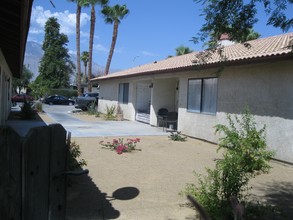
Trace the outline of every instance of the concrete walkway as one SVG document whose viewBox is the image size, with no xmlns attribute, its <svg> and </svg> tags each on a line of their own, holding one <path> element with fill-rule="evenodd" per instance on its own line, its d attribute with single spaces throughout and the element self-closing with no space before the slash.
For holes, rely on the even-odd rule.
<svg viewBox="0 0 293 220">
<path fill-rule="evenodd" d="M 134 121 L 109 121 L 87 122 L 83 121 L 71 116 L 69 112 L 60 112 L 62 111 L 53 112 L 49 110 L 46 114 L 51 118 L 54 123 L 58 123 L 62 125 L 68 132 L 71 132 L 71 137 L 95 137 L 118 136 L 143 136 L 150 135 L 152 136 L 161 135 L 165 136 L 169 134 L 163 131 L 161 128 L 153 127 L 147 124 L 142 123 Z M 15 129 L 17 133 L 21 136 L 25 136 L 30 129 L 34 127 L 42 126 L 52 124 L 52 122 L 40 121 L 13 120 L 12 120 L 8 120 L 6 124 Z M 13 110 L 16 111 L 20 111 L 16 106 Z"/>
</svg>

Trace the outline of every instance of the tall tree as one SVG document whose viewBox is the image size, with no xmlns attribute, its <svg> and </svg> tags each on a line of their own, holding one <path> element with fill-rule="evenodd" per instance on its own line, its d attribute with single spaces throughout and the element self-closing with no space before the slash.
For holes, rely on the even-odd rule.
<svg viewBox="0 0 293 220">
<path fill-rule="evenodd" d="M 176 51 L 176 56 L 178 56 L 191 53 L 192 52 L 194 51 L 188 47 L 186 47 L 182 45 L 180 46 L 175 49 Z"/>
<path fill-rule="evenodd" d="M 68 53 L 67 45 L 68 41 L 68 37 L 64 34 L 60 33 L 60 25 L 55 17 L 50 17 L 47 21 L 45 25 L 45 34 L 43 43 L 42 47 L 44 54 L 40 62 L 39 71 L 39 75 L 35 81 L 44 87 L 51 88 L 69 87 L 70 76 L 75 68 L 74 64 L 72 62 Z"/>
<path fill-rule="evenodd" d="M 75 2 L 77 7 L 76 8 L 76 49 L 77 61 L 76 59 L 77 65 L 77 84 L 78 96 L 82 95 L 81 94 L 81 71 L 80 54 L 80 22 L 81 8 L 87 4 L 86 0 L 70 0 L 68 1 Z"/>
<path fill-rule="evenodd" d="M 125 5 L 119 6 L 121 5 L 117 4 L 116 5 L 112 7 L 108 6 L 104 7 L 102 11 L 102 13 L 105 17 L 105 22 L 111 24 L 113 24 L 114 22 L 113 28 L 113 32 L 111 45 L 107 62 L 105 70 L 105 74 L 106 76 L 109 72 L 110 66 L 114 51 L 117 39 L 118 33 L 118 28 L 121 21 L 125 16 L 129 14 L 129 11 Z"/>
<path fill-rule="evenodd" d="M 108 0 L 88 0 L 88 1 L 91 6 L 91 13 L 90 26 L 90 30 L 89 47 L 89 57 L 88 74 L 88 79 L 90 80 L 92 77 L 92 60 L 93 48 L 93 44 L 95 28 L 95 24 L 96 18 L 95 13 L 96 15 L 95 9 L 95 5 L 99 4 L 101 6 L 105 6 L 108 2 Z M 88 91 L 91 92 L 92 90 L 92 86 L 90 81 L 89 80 L 88 87 Z"/>
<path fill-rule="evenodd" d="M 268 16 L 267 25 L 272 25 L 280 28 L 284 31 L 287 31 L 293 27 L 293 19 L 286 16 L 285 9 L 292 7 L 293 1 L 291 0 L 236 0 L 232 1 L 228 0 L 193 0 L 197 3 L 201 3 L 204 5 L 203 14 L 205 17 L 205 22 L 200 30 L 200 33 L 198 37 L 192 38 L 195 42 L 208 40 L 208 46 L 214 47 L 221 34 L 226 33 L 231 37 L 231 40 L 238 42 L 243 42 L 243 40 L 249 39 L 248 36 L 253 28 L 253 25 L 258 21 L 256 17 L 257 13 L 257 3 L 262 3 Z"/>
<path fill-rule="evenodd" d="M 257 39 L 261 36 L 258 32 L 256 32 L 252 29 L 250 29 L 248 33 L 248 35 L 244 36 L 243 37 L 240 42 L 244 42 Z"/>
<path fill-rule="evenodd" d="M 87 65 L 89 61 L 89 52 L 87 51 L 83 51 L 81 57 L 82 58 L 80 58 L 84 65 L 84 82 L 87 82 Z"/>
<path fill-rule="evenodd" d="M 81 9 L 81 5 L 80 5 L 78 0 L 76 0 L 76 6 L 77 4 L 76 11 L 76 42 L 77 58 L 76 63 L 77 61 L 77 84 L 78 96 L 81 96 L 81 72 L 80 55 L 80 19 Z"/>
</svg>

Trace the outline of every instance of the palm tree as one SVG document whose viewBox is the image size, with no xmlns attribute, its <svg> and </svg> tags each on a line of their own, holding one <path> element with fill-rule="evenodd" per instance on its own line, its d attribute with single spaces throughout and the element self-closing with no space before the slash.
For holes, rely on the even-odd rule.
<svg viewBox="0 0 293 220">
<path fill-rule="evenodd" d="M 193 50 L 192 50 L 188 47 L 186 47 L 182 45 L 180 46 L 175 49 L 176 51 L 176 56 L 178 56 L 186 54 L 193 52 Z"/>
<path fill-rule="evenodd" d="M 247 36 L 245 40 L 248 41 L 257 39 L 261 36 L 257 31 L 256 33 L 253 29 L 249 29 L 249 34 Z"/>
<path fill-rule="evenodd" d="M 108 2 L 108 0 L 88 0 L 88 2 L 91 6 L 91 13 L 90 26 L 90 30 L 89 47 L 89 58 L 88 75 L 88 76 L 89 81 L 92 77 L 92 61 L 93 47 L 93 43 L 95 27 L 95 19 L 96 21 L 95 12 L 95 5 L 98 4 L 102 6 L 105 6 Z M 91 92 L 92 90 L 92 86 L 90 82 L 88 85 L 88 91 Z"/>
<path fill-rule="evenodd" d="M 118 27 L 120 22 L 125 16 L 129 14 L 129 11 L 125 5 L 119 6 L 121 5 L 117 4 L 116 5 L 112 7 L 108 6 L 104 7 L 102 11 L 103 16 L 104 14 L 105 19 L 105 23 L 110 23 L 110 24 L 114 23 L 113 28 L 113 32 L 111 45 L 107 62 L 104 75 L 105 74 L 106 76 L 109 72 L 111 62 L 114 51 L 115 46 L 118 34 Z"/>
<path fill-rule="evenodd" d="M 89 59 L 89 52 L 85 51 L 83 51 L 80 60 L 81 58 L 81 60 L 84 64 L 84 82 L 87 82 L 87 66 Z"/>
<path fill-rule="evenodd" d="M 81 72 L 80 55 L 80 21 L 81 7 L 86 5 L 85 0 L 68 0 L 71 2 L 75 2 L 77 6 L 76 11 L 76 41 L 77 59 L 77 84 L 78 96 L 82 95 L 81 94 Z"/>
</svg>

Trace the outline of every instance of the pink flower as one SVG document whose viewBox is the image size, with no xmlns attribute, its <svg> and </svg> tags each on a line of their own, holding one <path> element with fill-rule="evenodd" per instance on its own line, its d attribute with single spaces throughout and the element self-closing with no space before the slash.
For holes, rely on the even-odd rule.
<svg viewBox="0 0 293 220">
<path fill-rule="evenodd" d="M 121 144 L 122 145 L 117 146 L 116 151 L 118 154 L 122 154 L 122 151 L 123 153 L 125 149 L 128 149 L 126 148 L 125 147 L 125 146 Z"/>
</svg>

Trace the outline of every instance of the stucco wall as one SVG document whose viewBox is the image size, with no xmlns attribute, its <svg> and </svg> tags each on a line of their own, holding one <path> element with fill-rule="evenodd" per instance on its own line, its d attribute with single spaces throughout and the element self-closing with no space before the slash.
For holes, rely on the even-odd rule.
<svg viewBox="0 0 293 220">
<path fill-rule="evenodd" d="M 293 103 L 292 99 L 293 95 L 293 68 L 292 61 L 280 61 L 274 62 L 233 67 L 226 66 L 222 72 L 218 74 L 216 69 L 157 75 L 152 75 L 151 78 L 141 77 L 118 80 L 100 81 L 100 90 L 99 111 L 105 112 L 106 103 L 109 107 L 112 104 L 117 105 L 118 95 L 118 83 L 129 82 L 129 104 L 121 106 L 124 112 L 124 118 L 135 121 L 136 83 L 146 80 L 153 83 L 153 87 L 151 93 L 151 99 L 150 124 L 155 126 L 157 122 L 156 116 L 158 109 L 164 107 L 172 111 L 176 111 L 176 92 L 178 92 L 178 130 L 189 136 L 217 143 L 219 138 L 214 134 L 215 130 L 214 126 L 219 123 L 226 124 L 226 113 L 239 114 L 244 110 L 245 106 L 249 106 L 251 111 L 255 116 L 256 121 L 259 127 L 266 125 L 266 129 L 267 133 L 266 137 L 269 148 L 276 151 L 275 158 L 281 160 L 293 163 Z M 188 79 L 195 78 L 204 78 L 206 77 L 218 77 L 217 113 L 212 115 L 190 112 L 187 111 L 187 93 Z M 179 79 L 179 91 L 175 90 Z"/>
<path fill-rule="evenodd" d="M 11 105 L 10 98 L 11 100 L 12 84 L 12 75 L 1 50 L 0 48 L 0 125 L 1 125 L 5 124 L 5 120 L 8 118 L 10 111 Z"/>
<path fill-rule="evenodd" d="M 99 100 L 98 111 L 102 113 L 106 113 L 107 106 L 109 107 L 114 105 L 117 109 L 118 103 L 118 99 L 119 83 L 129 83 L 129 99 L 128 104 L 119 103 L 121 104 L 119 104 L 122 109 L 123 113 L 123 118 L 129 120 L 134 120 L 135 118 L 135 113 L 134 104 L 135 98 L 134 100 L 135 88 L 133 83 L 134 82 L 125 80 L 125 81 L 117 80 L 115 80 L 111 81 L 103 81 L 99 82 L 100 86 L 99 93 Z"/>
<path fill-rule="evenodd" d="M 194 137 L 214 142 L 218 142 L 218 137 L 214 133 L 214 126 L 219 123 L 226 123 L 226 113 L 240 114 L 247 105 L 255 116 L 257 123 L 260 127 L 265 124 L 267 132 L 267 141 L 269 148 L 276 151 L 275 158 L 293 163 L 293 104 L 292 99 L 293 95 L 293 68 L 292 61 L 282 61 L 284 62 L 267 63 L 263 64 L 239 66 L 240 67 L 226 67 L 219 77 L 218 86 L 217 112 L 215 115 L 211 115 L 187 112 L 186 108 L 187 104 L 187 88 L 188 78 L 197 77 L 202 77 L 200 75 L 212 76 L 213 71 L 209 71 L 191 74 L 181 79 L 180 85 L 179 122 L 178 128 L 183 133 Z"/>
</svg>

